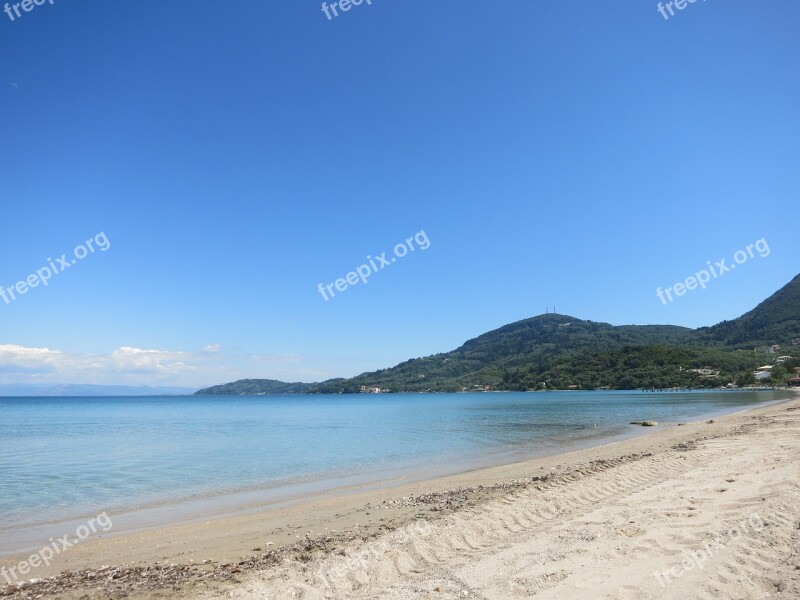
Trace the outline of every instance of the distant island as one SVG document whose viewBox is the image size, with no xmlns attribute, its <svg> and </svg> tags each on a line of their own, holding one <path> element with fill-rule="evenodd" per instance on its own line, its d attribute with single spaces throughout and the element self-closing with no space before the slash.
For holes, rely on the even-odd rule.
<svg viewBox="0 0 800 600">
<path fill-rule="evenodd" d="M 507 325 L 470 340 L 452 352 L 409 360 L 391 368 L 317 383 L 287 383 L 273 380 L 247 379 L 199 390 L 196 395 L 257 395 L 412 392 L 505 391 L 620 389 L 713 388 L 762 384 L 771 385 L 800 384 L 800 278 L 799 274 L 788 284 L 754 309 L 737 319 L 697 329 L 665 325 L 638 325 L 614 326 L 556 314 L 546 314 Z"/>
<path fill-rule="evenodd" d="M 46 383 L 27 384 L 0 384 L 0 397 L 76 397 L 149 396 L 192 395 L 197 388 L 117 385 L 71 384 Z"/>
</svg>

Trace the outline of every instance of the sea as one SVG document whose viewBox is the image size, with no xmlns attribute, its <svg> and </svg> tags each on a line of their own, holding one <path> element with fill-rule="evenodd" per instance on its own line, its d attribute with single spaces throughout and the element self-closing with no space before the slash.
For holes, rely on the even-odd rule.
<svg viewBox="0 0 800 600">
<path fill-rule="evenodd" d="M 69 533 L 89 518 L 105 512 L 115 525 L 106 535 L 248 512 L 297 502 L 306 498 L 420 480 L 605 444 L 645 433 L 651 429 L 629 424 L 635 420 L 655 420 L 663 427 L 779 402 L 790 396 L 782 391 L 590 391 L 515 393 L 245 396 L 0 398 L 0 556 L 46 546 L 49 538 Z"/>
</svg>

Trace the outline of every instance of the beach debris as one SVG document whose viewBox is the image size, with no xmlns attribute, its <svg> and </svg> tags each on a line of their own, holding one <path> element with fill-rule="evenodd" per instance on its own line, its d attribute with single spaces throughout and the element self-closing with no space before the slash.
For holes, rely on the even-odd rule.
<svg viewBox="0 0 800 600">
<path fill-rule="evenodd" d="M 306 538 L 287 545 L 267 548 L 261 553 L 232 563 L 221 564 L 210 557 L 199 563 L 181 565 L 156 563 L 148 565 L 103 566 L 99 568 L 64 571 L 58 575 L 36 581 L 0 587 L 0 598 L 7 600 L 29 600 L 66 594 L 76 598 L 82 590 L 92 591 L 94 598 L 120 598 L 126 596 L 136 596 L 158 590 L 173 590 L 194 584 L 215 581 L 238 581 L 237 576 L 246 572 L 271 568 L 291 559 L 306 563 L 318 556 L 344 554 L 343 546 L 356 540 L 363 541 L 376 537 L 360 528 L 360 532 L 341 532 L 334 537 L 321 536 L 314 539 Z M 586 462 L 543 475 L 533 476 L 501 483 L 410 496 L 382 502 L 383 506 L 418 506 L 427 505 L 441 511 L 459 508 L 496 493 L 504 493 L 520 489 L 547 489 L 572 482 L 576 476 L 585 476 L 653 455 L 648 452 Z M 400 525 L 394 523 L 380 526 L 383 531 L 395 531 Z M 266 546 L 272 546 L 273 542 L 266 542 Z"/>
<path fill-rule="evenodd" d="M 672 449 L 682 452 L 685 452 L 697 449 L 697 444 L 693 441 L 688 442 L 682 442 L 672 447 Z"/>
<path fill-rule="evenodd" d="M 639 425 L 643 426 L 650 427 L 658 426 L 658 423 L 654 421 L 650 420 L 645 420 L 643 421 L 633 421 L 629 424 L 635 425 Z"/>
<path fill-rule="evenodd" d="M 575 465 L 572 469 L 556 470 L 562 466 L 550 468 L 555 472 L 518 479 L 486 486 L 482 485 L 439 492 L 426 493 L 418 495 L 407 496 L 384 501 L 384 505 L 389 508 L 404 507 L 417 507 L 427 505 L 432 505 L 431 511 L 454 510 L 476 502 L 482 497 L 495 492 L 504 492 L 533 487 L 544 489 L 541 484 L 556 485 L 566 482 L 569 475 L 586 475 L 617 466 L 624 463 L 642 459 L 653 455 L 648 453 L 626 455 L 613 459 L 601 459 Z"/>
</svg>

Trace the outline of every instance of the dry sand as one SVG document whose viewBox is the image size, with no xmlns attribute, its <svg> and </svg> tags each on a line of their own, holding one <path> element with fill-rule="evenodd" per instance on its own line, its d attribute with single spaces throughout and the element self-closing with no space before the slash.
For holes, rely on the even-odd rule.
<svg viewBox="0 0 800 600">
<path fill-rule="evenodd" d="M 41 570 L 34 575 L 46 579 L 23 588 L 0 588 L 9 598 L 196 598 L 200 599 L 369 598 L 588 598 L 726 598 L 800 598 L 800 399 L 787 403 L 655 432 L 649 435 L 596 448 L 397 487 L 330 498 L 322 498 L 253 515 L 173 527 L 88 542 L 61 555 L 48 572 Z M 20 556 L 0 561 L 0 566 L 14 564 Z"/>
</svg>

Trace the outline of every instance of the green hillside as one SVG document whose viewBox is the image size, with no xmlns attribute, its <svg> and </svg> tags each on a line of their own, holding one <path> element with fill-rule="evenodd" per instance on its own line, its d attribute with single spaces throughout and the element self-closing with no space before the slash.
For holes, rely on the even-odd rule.
<svg viewBox="0 0 800 600">
<path fill-rule="evenodd" d="M 275 380 L 261 379 L 247 379 L 215 386 L 199 390 L 195 395 L 269 395 L 302 394 L 309 393 L 313 384 L 301 383 L 288 383 Z"/>
<path fill-rule="evenodd" d="M 408 391 L 457 391 L 475 386 L 492 386 L 498 389 L 520 389 L 508 383 L 508 373 L 517 373 L 522 370 L 529 374 L 523 379 L 535 388 L 537 382 L 531 382 L 549 367 L 577 357 L 634 346 L 681 344 L 687 342 L 692 333 L 690 329 L 671 326 L 631 326 L 615 327 L 609 324 L 586 321 L 563 315 L 548 314 L 517 322 L 479 336 L 451 352 L 407 361 L 389 369 L 368 373 L 349 379 L 319 384 L 315 390 L 323 393 L 358 392 L 361 386 Z"/>
<path fill-rule="evenodd" d="M 564 315 L 546 314 L 507 325 L 470 340 L 451 352 L 406 361 L 394 367 L 364 374 L 348 379 L 335 379 L 316 384 L 290 384 L 269 380 L 245 380 L 202 390 L 197 394 L 357 393 L 364 387 L 398 392 L 453 391 L 476 389 L 514 390 L 616 388 L 716 387 L 730 383 L 744 384 L 753 383 L 753 370 L 771 359 L 763 351 L 764 347 L 780 344 L 784 354 L 800 356 L 800 347 L 791 347 L 791 341 L 800 337 L 800 275 L 785 287 L 738 319 L 695 330 L 669 325 L 620 326 L 581 320 Z M 787 378 L 796 364 L 792 363 L 775 371 L 778 382 Z"/>
<path fill-rule="evenodd" d="M 712 327 L 699 328 L 696 332 L 696 339 L 699 344 L 751 349 L 756 347 L 777 344 L 784 346 L 791 346 L 791 340 L 800 337 L 800 274 L 788 284 L 754 309 L 734 321 L 724 321 Z"/>
</svg>

